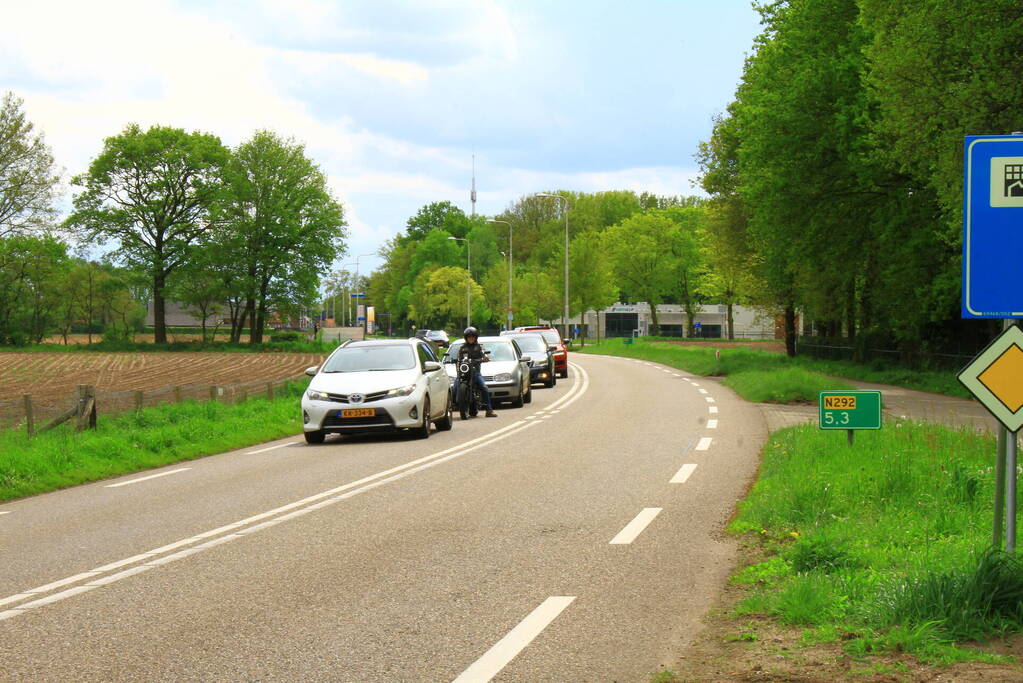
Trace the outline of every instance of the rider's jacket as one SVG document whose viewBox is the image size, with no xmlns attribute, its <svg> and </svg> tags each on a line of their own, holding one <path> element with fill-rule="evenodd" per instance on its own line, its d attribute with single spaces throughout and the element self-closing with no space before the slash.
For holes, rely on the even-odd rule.
<svg viewBox="0 0 1023 683">
<path fill-rule="evenodd" d="M 461 345 L 458 355 L 459 360 L 467 358 L 470 360 L 480 361 L 484 361 L 486 357 L 485 351 L 481 344 L 477 342 L 474 343 L 466 342 Z"/>
</svg>

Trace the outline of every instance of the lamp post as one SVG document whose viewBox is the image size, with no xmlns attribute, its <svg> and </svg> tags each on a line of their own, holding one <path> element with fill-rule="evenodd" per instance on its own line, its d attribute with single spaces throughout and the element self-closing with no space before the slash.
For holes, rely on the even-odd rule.
<svg viewBox="0 0 1023 683">
<path fill-rule="evenodd" d="M 350 292 L 347 285 L 343 290 L 346 296 L 343 306 L 343 314 L 347 315 L 348 321 L 350 324 L 352 318 L 351 313 L 351 297 L 348 296 Z M 342 270 L 346 270 L 348 266 L 354 265 L 358 266 L 358 262 L 349 262 L 342 265 Z"/>
<path fill-rule="evenodd" d="M 370 253 L 368 254 L 359 255 L 355 257 L 356 270 L 355 273 L 355 281 L 354 285 L 357 289 L 360 287 L 359 278 L 359 261 L 361 258 L 375 256 L 378 254 L 374 253 Z M 364 336 L 368 326 L 368 310 L 365 304 L 365 296 L 363 296 L 363 305 L 364 310 L 363 323 Z M 356 312 L 358 307 L 356 303 Z"/>
<path fill-rule="evenodd" d="M 534 196 L 558 199 L 564 202 L 565 231 L 564 246 L 564 300 L 563 323 L 563 333 L 566 340 L 569 336 L 568 332 L 569 326 L 568 320 L 569 314 L 569 247 L 568 216 L 569 202 L 564 196 L 560 195 L 545 193 L 541 193 Z"/>
<path fill-rule="evenodd" d="M 467 327 L 471 326 L 471 248 L 468 239 L 449 236 L 449 240 L 465 242 L 467 250 L 467 279 L 466 284 L 467 290 L 467 306 L 466 325 Z"/>
<path fill-rule="evenodd" d="M 512 226 L 510 222 L 501 220 L 492 219 L 488 219 L 488 223 L 500 223 L 508 226 L 509 237 L 508 260 L 508 303 L 506 319 L 507 321 L 507 329 L 511 330 L 513 317 L 512 302 L 512 282 L 513 278 L 512 273 L 513 265 Z"/>
</svg>

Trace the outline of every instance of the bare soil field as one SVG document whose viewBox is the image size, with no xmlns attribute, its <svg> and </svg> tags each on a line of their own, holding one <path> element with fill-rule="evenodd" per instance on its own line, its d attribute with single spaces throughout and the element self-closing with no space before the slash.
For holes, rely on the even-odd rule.
<svg viewBox="0 0 1023 683">
<path fill-rule="evenodd" d="M 96 386 L 98 406 L 113 411 L 131 409 L 138 390 L 144 392 L 143 404 L 147 405 L 182 398 L 208 399 L 210 385 L 221 387 L 219 396 L 229 400 L 251 392 L 267 391 L 266 384 L 300 376 L 306 367 L 321 363 L 324 355 L 296 353 L 268 353 L 264 354 L 199 352 L 93 353 L 73 354 L 58 352 L 0 352 L 0 424 L 16 423 L 23 417 L 22 396 L 29 393 L 42 418 L 61 410 L 71 402 L 77 385 L 86 384 Z"/>
<path fill-rule="evenodd" d="M 168 332 L 168 342 L 196 342 L 201 340 L 201 333 L 178 333 Z M 74 333 L 67 336 L 67 345 L 82 345 L 90 343 L 90 335 Z M 154 343 L 154 333 L 135 333 L 132 337 L 134 342 Z M 43 339 L 42 343 L 64 346 L 64 336 L 57 334 Z M 221 328 L 215 337 L 215 341 L 229 341 L 230 331 Z M 103 335 L 95 332 L 91 337 L 91 343 L 97 343 L 103 340 Z M 248 334 L 243 336 L 243 340 L 248 340 Z"/>
</svg>

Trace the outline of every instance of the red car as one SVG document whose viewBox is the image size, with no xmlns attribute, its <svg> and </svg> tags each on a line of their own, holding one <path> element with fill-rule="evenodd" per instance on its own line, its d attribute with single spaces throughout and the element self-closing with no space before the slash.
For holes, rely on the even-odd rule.
<svg viewBox="0 0 1023 683">
<path fill-rule="evenodd" d="M 514 328 L 516 332 L 523 332 L 525 331 L 539 333 L 545 340 L 551 348 L 554 359 L 556 372 L 560 378 L 568 378 L 568 350 L 558 330 L 549 326 L 535 325 L 533 326 L 522 326 Z"/>
</svg>

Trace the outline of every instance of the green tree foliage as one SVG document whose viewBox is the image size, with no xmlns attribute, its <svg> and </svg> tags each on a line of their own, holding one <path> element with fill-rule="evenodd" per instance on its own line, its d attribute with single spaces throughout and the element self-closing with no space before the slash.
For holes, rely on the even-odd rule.
<svg viewBox="0 0 1023 683">
<path fill-rule="evenodd" d="M 0 237 L 48 227 L 55 215 L 54 203 L 60 178 L 51 152 L 45 143 L 42 134 L 35 133 L 33 124 L 28 121 L 22 108 L 23 102 L 12 93 L 7 91 L 0 100 Z"/>
<path fill-rule="evenodd" d="M 14 235 L 0 239 L 0 344 L 23 344 L 29 342 L 39 343 L 58 324 L 61 286 L 71 266 L 66 245 L 49 236 Z"/>
<path fill-rule="evenodd" d="M 474 321 L 478 317 L 490 318 L 490 312 L 486 305 L 485 293 L 482 287 L 468 276 L 468 271 L 464 268 L 446 266 L 422 272 L 416 281 L 409 303 L 409 315 L 418 326 L 429 328 L 454 328 L 465 321 L 467 304 L 471 304 Z M 467 302 L 467 284 L 469 289 L 470 300 Z"/>
<path fill-rule="evenodd" d="M 449 235 L 462 238 L 466 236 L 473 226 L 471 219 L 465 215 L 463 211 L 448 201 L 430 203 L 419 210 L 416 215 L 408 220 L 405 233 L 402 239 L 413 242 L 418 242 L 424 239 L 433 231 L 443 231 Z"/>
<path fill-rule="evenodd" d="M 630 299 L 647 302 L 651 307 L 652 335 L 660 334 L 656 306 L 675 290 L 676 280 L 673 270 L 672 242 L 677 230 L 677 225 L 671 218 L 659 212 L 636 215 L 608 229 L 605 234 L 606 242 L 611 256 L 613 271 L 622 288 L 628 292 Z"/>
<path fill-rule="evenodd" d="M 86 173 L 75 177 L 74 184 L 84 189 L 74 197 L 74 212 L 67 222 L 90 240 L 115 240 L 118 245 L 114 253 L 130 266 L 147 272 L 152 280 L 155 338 L 158 343 L 166 342 L 164 303 L 168 276 L 186 261 L 193 245 L 211 230 L 217 203 L 223 191 L 223 173 L 230 154 L 214 135 L 155 125 L 144 132 L 138 125 L 131 124 L 120 134 L 106 139 L 102 151 L 91 163 Z"/>
<path fill-rule="evenodd" d="M 223 268 L 237 267 L 245 305 L 243 313 L 232 329 L 232 340 L 237 341 L 246 317 L 250 328 L 250 343 L 260 343 L 269 311 L 296 305 L 311 305 L 317 299 L 319 276 L 344 249 L 346 234 L 342 205 L 332 197 L 323 171 L 306 156 L 304 146 L 291 139 L 284 139 L 269 131 L 258 131 L 234 152 L 226 171 L 228 191 L 224 199 L 224 229 L 213 235 L 215 242 L 210 247 L 230 255 L 230 261 L 222 264 Z"/>
</svg>

